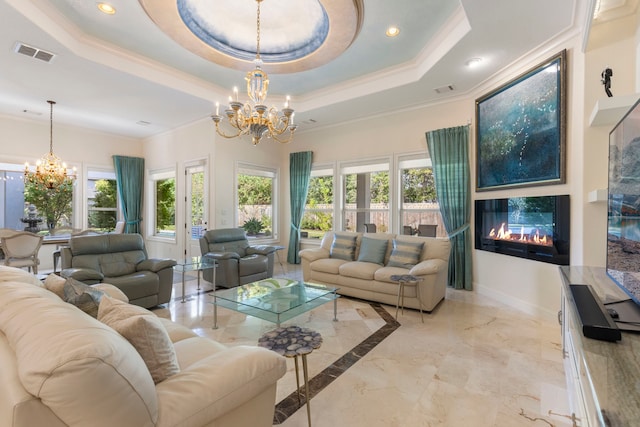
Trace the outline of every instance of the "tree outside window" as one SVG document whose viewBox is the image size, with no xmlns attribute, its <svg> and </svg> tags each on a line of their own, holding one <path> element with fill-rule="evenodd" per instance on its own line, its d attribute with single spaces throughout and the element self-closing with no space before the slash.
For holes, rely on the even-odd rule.
<svg viewBox="0 0 640 427">
<path fill-rule="evenodd" d="M 91 180 L 88 181 L 88 193 L 94 197 L 89 196 L 87 201 L 88 207 L 88 227 L 105 232 L 113 231 L 117 221 L 117 183 L 115 179 L 103 179 Z"/>
<path fill-rule="evenodd" d="M 176 210 L 176 202 L 175 191 L 176 187 L 175 178 L 166 178 L 164 179 L 159 179 L 155 181 L 156 220 L 155 234 L 161 236 L 167 236 L 174 237 L 176 230 L 175 214 Z"/>
<path fill-rule="evenodd" d="M 72 180 L 67 180 L 53 189 L 48 189 L 45 185 L 26 180 L 24 186 L 24 200 L 26 204 L 33 204 L 42 218 L 46 222 L 47 228 L 51 231 L 56 228 L 65 227 L 71 227 L 71 217 L 73 210 L 73 190 L 74 186 Z"/>
<path fill-rule="evenodd" d="M 417 234 L 419 224 L 437 224 L 437 236 L 446 237 L 446 231 L 441 216 L 437 199 L 433 170 L 429 159 L 422 157 L 419 158 L 407 158 L 399 160 L 400 184 L 400 231 L 404 233 L 404 227 L 410 227 L 412 234 Z"/>
<path fill-rule="evenodd" d="M 244 228 L 249 238 L 258 239 L 265 237 L 276 237 L 274 226 L 275 191 L 276 185 L 276 171 L 272 169 L 246 165 L 242 165 L 238 170 L 237 177 L 237 197 L 238 203 L 237 220 L 238 226 Z"/>
<path fill-rule="evenodd" d="M 301 224 L 301 231 L 305 237 L 318 239 L 322 237 L 325 232 L 333 229 L 334 201 L 334 184 L 333 169 L 326 170 L 312 170 L 310 179 L 308 192 L 305 209 Z"/>
</svg>

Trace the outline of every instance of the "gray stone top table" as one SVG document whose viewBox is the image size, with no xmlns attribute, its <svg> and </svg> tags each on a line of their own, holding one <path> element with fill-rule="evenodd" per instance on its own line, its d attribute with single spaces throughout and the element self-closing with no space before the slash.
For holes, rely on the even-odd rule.
<svg viewBox="0 0 640 427">
<path fill-rule="evenodd" d="M 297 326 L 290 326 L 288 327 L 280 327 L 265 333 L 259 338 L 258 345 L 273 351 L 281 355 L 294 358 L 295 364 L 296 380 L 299 404 L 302 404 L 300 400 L 300 389 L 298 369 L 298 356 L 302 356 L 305 392 L 305 397 L 307 409 L 308 426 L 311 427 L 310 397 L 307 361 L 306 356 L 322 345 L 322 339 L 321 334 L 310 329 Z"/>
<path fill-rule="evenodd" d="M 310 329 L 297 326 L 291 326 L 287 327 L 281 327 L 265 333 L 258 341 L 259 346 L 266 348 L 286 357 L 294 357 L 298 355 L 305 355 L 311 353 L 314 349 L 318 349 L 322 343 L 322 339 L 321 334 Z"/>
</svg>

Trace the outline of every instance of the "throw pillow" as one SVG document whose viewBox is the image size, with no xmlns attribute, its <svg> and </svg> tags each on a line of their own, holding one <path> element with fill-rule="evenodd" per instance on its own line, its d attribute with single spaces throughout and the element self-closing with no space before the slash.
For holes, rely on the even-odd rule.
<svg viewBox="0 0 640 427">
<path fill-rule="evenodd" d="M 63 300 L 77 307 L 94 318 L 96 318 L 98 314 L 98 307 L 104 294 L 102 292 L 72 278 L 68 278 L 65 282 L 63 289 L 64 296 Z"/>
<path fill-rule="evenodd" d="M 153 379 L 156 384 L 179 372 L 179 367 L 176 352 L 168 333 L 157 316 L 144 308 L 126 303 L 116 299 L 105 296 L 100 303 L 98 313 L 98 320 L 115 330 L 128 340 L 138 352 L 144 361 Z"/>
<path fill-rule="evenodd" d="M 330 251 L 330 257 L 349 261 L 353 261 L 355 257 L 356 244 L 356 240 L 357 236 L 335 234 L 333 242 Z"/>
<path fill-rule="evenodd" d="M 359 255 L 357 261 L 369 262 L 384 265 L 384 260 L 388 245 L 388 240 L 384 239 L 376 239 L 364 236 L 361 243 Z"/>
<path fill-rule="evenodd" d="M 63 300 L 65 299 L 64 292 L 64 286 L 66 282 L 66 279 L 53 273 L 51 273 L 45 278 L 44 283 L 44 287 L 55 294 Z"/>
<path fill-rule="evenodd" d="M 389 259 L 388 266 L 407 268 L 410 268 L 414 266 L 419 262 L 421 253 L 425 242 L 417 242 L 401 241 L 393 240 L 393 249 Z"/>
<path fill-rule="evenodd" d="M 130 301 L 124 292 L 117 287 L 111 284 L 105 283 L 100 283 L 98 284 L 91 285 L 91 287 L 98 290 L 102 292 L 108 296 L 127 303 Z"/>
</svg>

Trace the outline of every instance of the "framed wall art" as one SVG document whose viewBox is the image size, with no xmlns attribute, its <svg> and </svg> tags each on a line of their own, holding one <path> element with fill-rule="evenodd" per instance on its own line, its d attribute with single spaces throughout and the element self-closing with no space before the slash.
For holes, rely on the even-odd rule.
<svg viewBox="0 0 640 427">
<path fill-rule="evenodd" d="M 558 184 L 565 183 L 566 107 L 566 49 L 495 90 L 476 100 L 476 191 L 485 191 L 504 188 Z"/>
</svg>

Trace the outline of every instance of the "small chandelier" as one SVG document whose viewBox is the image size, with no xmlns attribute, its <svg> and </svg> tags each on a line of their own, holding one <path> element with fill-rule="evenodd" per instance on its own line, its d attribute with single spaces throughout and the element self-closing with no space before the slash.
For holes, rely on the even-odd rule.
<svg viewBox="0 0 640 427">
<path fill-rule="evenodd" d="M 290 108 L 288 96 L 281 114 L 275 107 L 267 107 L 265 103 L 267 95 L 269 81 L 267 73 L 261 69 L 262 61 L 260 55 L 260 3 L 264 0 L 257 0 L 257 40 L 256 57 L 254 61 L 255 69 L 248 72 L 245 78 L 247 82 L 247 91 L 249 98 L 253 101 L 253 105 L 248 102 L 244 104 L 238 101 L 238 89 L 234 88 L 234 99 L 229 96 L 229 107 L 224 111 L 229 123 L 234 130 L 234 134 L 226 134 L 220 128 L 220 122 L 222 118 L 219 114 L 219 103 L 216 101 L 216 113 L 211 118 L 215 123 L 217 133 L 221 136 L 227 138 L 233 138 L 245 135 L 252 135 L 253 146 L 259 144 L 263 137 L 271 138 L 281 143 L 288 143 L 292 141 L 294 133 L 297 127 L 294 123 L 294 110 Z"/>
<path fill-rule="evenodd" d="M 53 105 L 57 102 L 49 100 L 47 101 L 50 105 L 50 148 L 49 152 L 36 162 L 35 172 L 29 171 L 29 162 L 25 163 L 25 169 L 24 174 L 26 182 L 42 186 L 48 189 L 54 189 L 63 184 L 73 184 L 76 178 L 76 170 L 74 166 L 72 174 L 68 174 L 67 165 L 58 157 L 53 153 L 53 138 L 52 134 L 53 126 Z"/>
</svg>

